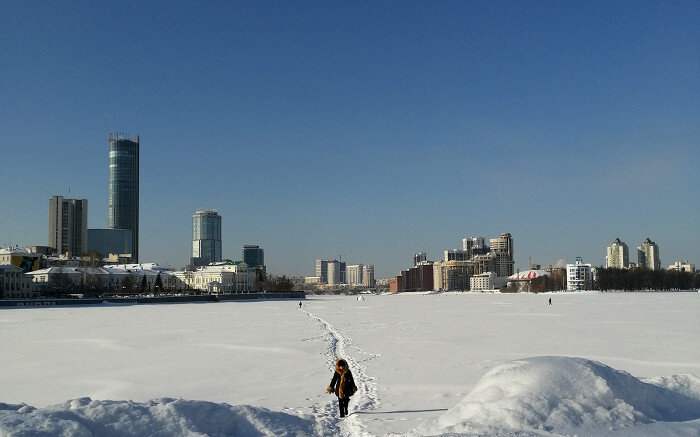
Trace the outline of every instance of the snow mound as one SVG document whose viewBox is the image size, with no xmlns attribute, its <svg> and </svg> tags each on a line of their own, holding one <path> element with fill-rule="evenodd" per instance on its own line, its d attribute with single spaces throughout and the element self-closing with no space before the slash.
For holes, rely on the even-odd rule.
<svg viewBox="0 0 700 437">
<path fill-rule="evenodd" d="M 580 358 L 544 356 L 512 361 L 498 366 L 486 374 L 463 400 L 439 417 L 425 421 L 412 433 L 423 435 L 457 434 L 468 435 L 540 435 L 544 433 L 571 434 L 590 433 L 597 436 L 624 427 L 638 427 L 636 431 L 664 431 L 659 422 L 688 422 L 686 431 L 693 435 L 700 431 L 700 378 L 692 375 L 679 375 L 650 379 L 645 382 L 623 371 L 616 370 L 601 363 Z M 679 433 L 678 424 L 674 423 L 664 429 Z"/>
<path fill-rule="evenodd" d="M 268 435 L 307 436 L 315 434 L 313 420 L 305 420 L 297 416 L 246 405 L 234 406 L 203 401 L 177 400 L 166 398 L 140 403 L 129 401 L 94 401 L 89 398 L 82 398 L 39 409 L 25 405 L 0 404 L 0 436 L 55 436 L 60 435 L 77 437 L 110 436 L 118 437 L 125 436 L 255 436 Z"/>
</svg>

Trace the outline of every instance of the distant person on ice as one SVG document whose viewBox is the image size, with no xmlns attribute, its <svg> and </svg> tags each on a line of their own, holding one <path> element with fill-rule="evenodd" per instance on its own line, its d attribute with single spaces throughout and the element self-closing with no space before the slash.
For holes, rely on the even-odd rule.
<svg viewBox="0 0 700 437">
<path fill-rule="evenodd" d="M 339 359 L 335 365 L 335 372 L 328 388 L 327 387 L 327 392 L 336 394 L 338 398 L 340 417 L 344 417 L 348 415 L 348 404 L 351 396 L 355 393 L 357 389 L 351 372 L 345 359 Z"/>
<path fill-rule="evenodd" d="M 299 308 L 303 307 L 302 306 L 302 302 L 300 300 L 299 304 Z M 550 300 L 551 302 L 551 299 Z"/>
<path fill-rule="evenodd" d="M 552 305 L 552 300 L 550 296 L 549 301 L 549 305 Z"/>
</svg>

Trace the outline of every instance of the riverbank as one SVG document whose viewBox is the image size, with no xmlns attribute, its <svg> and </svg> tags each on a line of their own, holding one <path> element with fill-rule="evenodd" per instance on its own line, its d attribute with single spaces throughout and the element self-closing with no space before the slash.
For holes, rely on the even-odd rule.
<svg viewBox="0 0 700 437">
<path fill-rule="evenodd" d="M 305 294 L 302 292 L 276 292 L 274 293 L 248 293 L 226 294 L 186 295 L 161 296 L 120 297 L 98 298 L 51 298 L 29 299 L 8 299 L 0 300 L 0 307 L 41 307 L 64 306 L 87 306 L 109 304 L 151 304 L 174 303 L 210 302 L 225 301 L 250 300 L 293 299 L 305 299 Z"/>
</svg>

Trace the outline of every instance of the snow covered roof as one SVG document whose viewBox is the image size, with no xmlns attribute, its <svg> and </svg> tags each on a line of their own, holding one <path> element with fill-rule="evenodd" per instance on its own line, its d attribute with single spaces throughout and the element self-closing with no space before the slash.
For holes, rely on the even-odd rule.
<svg viewBox="0 0 700 437">
<path fill-rule="evenodd" d="M 141 263 L 137 264 L 122 264 L 108 265 L 104 268 L 114 271 L 122 270 L 123 271 L 147 271 L 160 272 L 170 270 L 166 268 L 161 266 L 156 263 Z"/>
<path fill-rule="evenodd" d="M 3 270 L 14 270 L 12 271 L 18 270 L 22 271 L 21 270 L 20 268 L 16 266 L 11 264 L 6 264 L 8 265 L 0 265 L 0 271 Z"/>
<path fill-rule="evenodd" d="M 28 272 L 27 275 L 57 274 L 61 273 L 64 274 L 82 274 L 84 270 L 86 274 L 94 275 L 105 274 L 109 274 L 109 272 L 102 268 L 77 267 L 57 266 L 47 268 Z"/>
<path fill-rule="evenodd" d="M 549 272 L 542 270 L 528 270 L 526 271 L 520 272 L 510 276 L 507 278 L 509 281 L 520 280 L 529 280 L 534 279 L 538 277 L 545 276 L 550 276 Z"/>
<path fill-rule="evenodd" d="M 228 260 L 226 261 L 225 261 L 210 263 L 209 266 L 216 266 L 239 265 L 243 264 L 248 265 L 243 262 L 245 261 L 232 261 Z"/>
<path fill-rule="evenodd" d="M 236 269 L 232 268 L 232 265 L 209 265 L 207 266 L 203 266 L 198 268 L 195 272 L 206 273 L 211 273 L 232 272 L 236 272 Z"/>
<path fill-rule="evenodd" d="M 151 277 L 160 274 L 162 275 L 173 274 L 173 272 L 147 269 L 139 269 L 131 270 L 124 268 L 111 268 L 115 266 L 106 266 L 102 268 L 79 267 L 57 266 L 47 268 L 33 271 L 27 273 L 28 275 L 59 274 L 83 274 L 83 272 L 89 275 L 106 275 L 123 276 L 131 274 L 138 276 L 146 276 Z"/>
<path fill-rule="evenodd" d="M 24 256 L 29 256 L 40 257 L 41 255 L 42 254 L 34 253 L 30 252 L 25 249 L 18 246 L 13 246 L 15 247 L 10 247 L 0 248 L 0 254 L 20 254 Z"/>
</svg>

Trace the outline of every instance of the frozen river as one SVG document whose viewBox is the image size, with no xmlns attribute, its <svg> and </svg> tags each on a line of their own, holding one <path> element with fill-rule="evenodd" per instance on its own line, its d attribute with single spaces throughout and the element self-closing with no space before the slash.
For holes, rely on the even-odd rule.
<svg viewBox="0 0 700 437">
<path fill-rule="evenodd" d="M 541 356 L 583 357 L 642 378 L 689 374 L 700 375 L 700 293 L 564 293 L 540 295 L 508 294 L 445 293 L 435 294 L 365 295 L 363 301 L 354 296 L 310 296 L 299 309 L 298 301 L 265 301 L 182 304 L 0 309 L 0 347 L 3 352 L 3 370 L 0 374 L 0 402 L 44 407 L 72 399 L 149 401 L 160 397 L 262 407 L 313 421 L 317 434 L 380 435 L 406 432 L 429 418 L 436 418 L 463 399 L 489 370 L 508 361 Z M 351 416 L 341 423 L 337 420 L 333 397 L 324 392 L 332 376 L 332 364 L 338 355 L 348 359 L 360 389 L 350 403 Z"/>
</svg>

